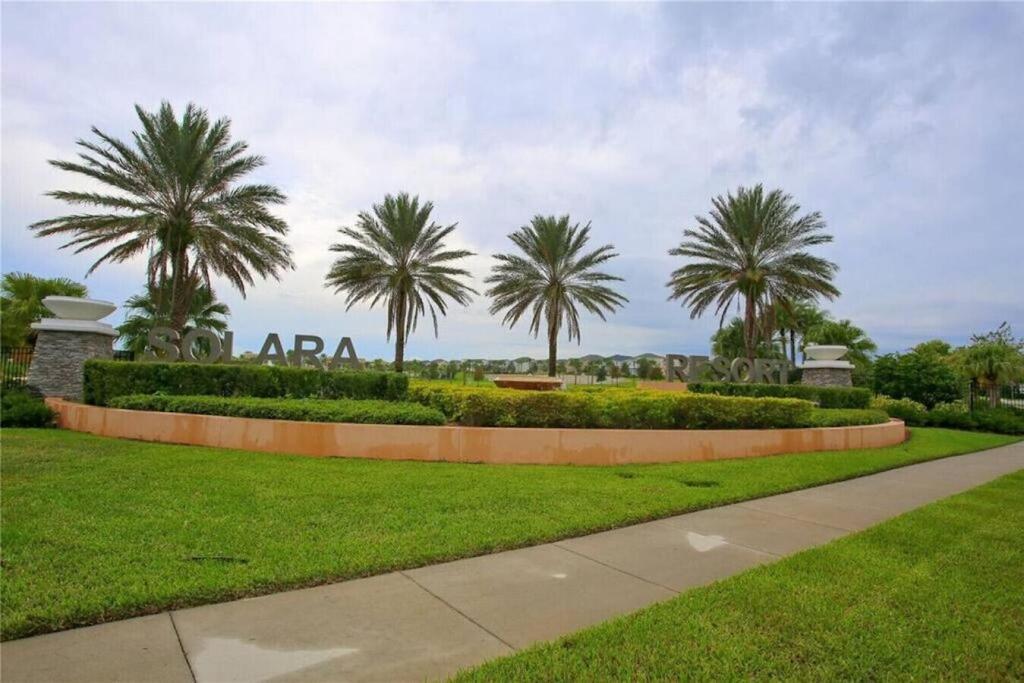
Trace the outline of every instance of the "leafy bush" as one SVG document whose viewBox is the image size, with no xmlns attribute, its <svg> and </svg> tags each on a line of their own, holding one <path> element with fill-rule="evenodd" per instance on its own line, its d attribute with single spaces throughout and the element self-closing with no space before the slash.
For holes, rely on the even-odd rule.
<svg viewBox="0 0 1024 683">
<path fill-rule="evenodd" d="M 236 364 L 214 364 L 104 361 L 91 359 L 84 366 L 84 399 L 87 404 L 106 405 L 116 396 L 140 394 L 200 395 L 205 396 L 247 396 L 269 398 L 379 399 L 396 401 L 405 397 L 409 380 L 404 374 L 375 371 L 324 371 L 316 369 Z"/>
<path fill-rule="evenodd" d="M 889 416 L 885 411 L 876 409 L 814 409 L 811 414 L 810 419 L 806 426 L 811 427 L 835 427 L 880 424 L 889 421 Z"/>
<path fill-rule="evenodd" d="M 962 383 L 956 372 L 949 364 L 933 353 L 918 351 L 913 351 L 903 354 L 887 354 L 876 359 L 874 367 L 874 392 L 898 399 L 907 398 L 922 404 L 929 409 L 939 403 L 952 401 L 962 396 Z"/>
<path fill-rule="evenodd" d="M 882 395 L 873 398 L 871 402 L 871 408 L 883 411 L 891 417 L 903 420 L 907 425 L 922 426 L 926 424 L 928 412 L 926 407 L 922 404 L 907 398 L 895 399 Z"/>
<path fill-rule="evenodd" d="M 811 423 L 812 403 L 791 399 L 730 397 L 659 391 L 534 391 L 461 387 L 415 383 L 409 389 L 410 399 L 438 409 L 451 421 L 471 426 L 650 429 L 714 429 L 799 427 Z"/>
<path fill-rule="evenodd" d="M 718 394 L 724 396 L 738 396 L 792 398 L 807 400 L 816 403 L 822 408 L 834 409 L 843 408 L 868 408 L 872 395 L 870 390 L 863 388 L 831 387 L 820 387 L 797 384 L 758 384 L 715 382 L 695 382 L 687 385 L 690 392 L 706 394 Z"/>
<path fill-rule="evenodd" d="M 438 410 L 415 403 L 395 401 L 341 399 L 337 400 L 235 397 L 148 395 L 123 395 L 111 399 L 109 405 L 115 408 L 212 415 L 318 422 L 407 425 L 440 425 L 445 423 L 444 415 Z"/>
<path fill-rule="evenodd" d="M 873 400 L 872 406 L 886 411 L 889 415 L 903 420 L 910 426 L 927 426 L 1008 434 L 1024 434 L 1024 416 L 1012 408 L 976 406 L 973 412 L 968 412 L 966 404 L 961 400 L 936 404 L 930 411 L 925 409 L 923 405 L 907 399 L 893 399 L 880 395 Z"/>
<path fill-rule="evenodd" d="M 1024 435 L 1024 417 L 1012 409 L 1001 407 L 994 408 L 984 407 L 976 407 L 973 412 L 968 412 L 957 404 L 948 404 L 938 406 L 928 413 L 927 425 L 931 426 L 990 432 L 1015 435 Z"/>
<path fill-rule="evenodd" d="M 41 398 L 34 396 L 22 389 L 10 389 L 4 391 L 0 403 L 0 425 L 7 427 L 50 427 L 54 425 L 55 414 L 44 402 Z"/>
</svg>

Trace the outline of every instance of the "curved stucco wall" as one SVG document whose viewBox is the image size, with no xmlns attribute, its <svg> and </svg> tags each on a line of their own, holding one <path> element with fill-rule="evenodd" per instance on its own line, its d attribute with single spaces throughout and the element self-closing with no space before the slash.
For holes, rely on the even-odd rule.
<svg viewBox="0 0 1024 683">
<path fill-rule="evenodd" d="M 725 459 L 802 452 L 882 447 L 901 443 L 907 438 L 904 423 L 895 420 L 879 425 L 827 428 L 744 430 L 633 430 L 504 428 L 372 425 L 306 422 L 112 409 L 47 398 L 47 402 L 58 414 L 59 427 L 104 436 L 168 443 L 196 445 L 318 457 L 353 457 L 379 459 L 494 463 L 499 464 L 555 464 L 608 465 Z"/>
</svg>

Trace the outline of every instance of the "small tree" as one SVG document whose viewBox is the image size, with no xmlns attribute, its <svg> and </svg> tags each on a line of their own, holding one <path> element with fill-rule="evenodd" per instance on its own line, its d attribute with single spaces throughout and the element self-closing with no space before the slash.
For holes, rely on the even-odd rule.
<svg viewBox="0 0 1024 683">
<path fill-rule="evenodd" d="M 990 407 L 996 407 L 999 403 L 999 390 L 1002 385 L 1014 383 L 1024 380 L 1024 340 L 1018 340 L 1013 337 L 1009 325 L 1004 322 L 998 329 L 987 334 L 972 336 L 972 343 L 958 352 L 956 362 L 962 373 L 975 382 L 986 391 Z"/>
<path fill-rule="evenodd" d="M 604 363 L 598 363 L 596 370 L 596 374 L 595 372 L 597 382 L 603 382 L 607 379 L 608 375 L 607 369 Z"/>
</svg>

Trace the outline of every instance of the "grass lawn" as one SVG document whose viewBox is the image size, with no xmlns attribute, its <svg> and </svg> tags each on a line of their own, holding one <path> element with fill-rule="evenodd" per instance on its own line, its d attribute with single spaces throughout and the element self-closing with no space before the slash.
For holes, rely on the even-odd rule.
<svg viewBox="0 0 1024 683">
<path fill-rule="evenodd" d="M 6 639 L 178 607 L 373 574 L 558 539 L 686 511 L 781 492 L 933 458 L 996 446 L 1014 439 L 995 435 L 919 428 L 908 443 L 891 448 L 698 463 L 617 467 L 507 466 L 309 458 L 115 440 L 64 431 L 2 429 L 2 637 Z"/>
<path fill-rule="evenodd" d="M 491 663 L 459 678 L 464 681 L 750 680 L 1021 680 L 1024 676 L 1024 472 L 1018 472 L 981 487 L 912 512 L 860 533 L 680 596 L 637 613 Z"/>
</svg>

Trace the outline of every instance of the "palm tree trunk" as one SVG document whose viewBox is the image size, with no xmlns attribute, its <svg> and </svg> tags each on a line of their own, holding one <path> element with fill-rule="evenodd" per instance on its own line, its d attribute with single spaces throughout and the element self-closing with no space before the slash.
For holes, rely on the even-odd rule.
<svg viewBox="0 0 1024 683">
<path fill-rule="evenodd" d="M 994 408 L 998 407 L 999 401 L 999 386 L 994 382 L 990 382 L 987 387 L 988 400 L 990 408 Z"/>
<path fill-rule="evenodd" d="M 394 371 L 400 373 L 404 371 L 404 355 L 406 339 L 406 303 L 404 294 L 399 294 L 396 310 L 396 318 L 395 322 L 396 336 Z"/>
<path fill-rule="evenodd" d="M 753 361 L 754 355 L 756 328 L 756 303 L 753 295 L 748 294 L 746 297 L 746 306 L 744 326 L 744 344 L 747 358 Z"/>
<path fill-rule="evenodd" d="M 554 377 L 557 375 L 557 336 L 558 332 L 557 321 L 557 313 L 549 308 L 548 315 L 548 340 L 549 344 L 548 367 L 548 377 Z"/>
</svg>

